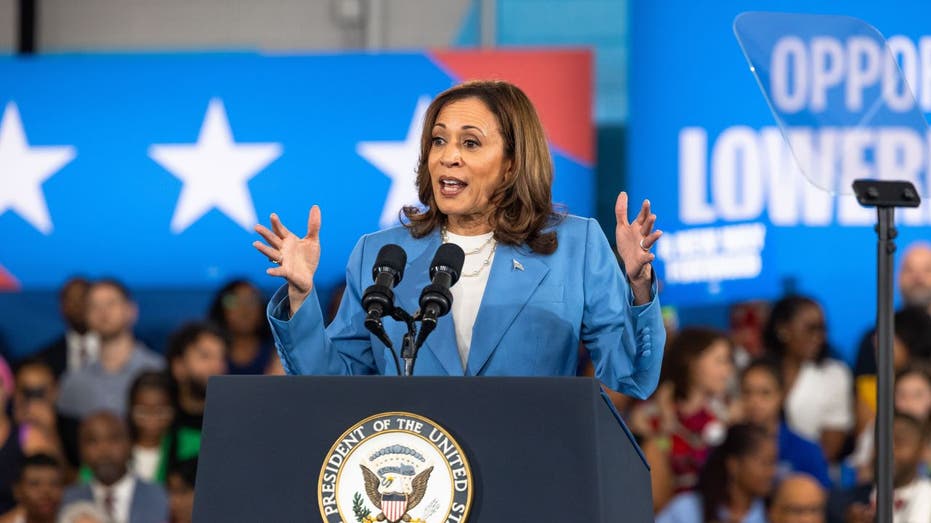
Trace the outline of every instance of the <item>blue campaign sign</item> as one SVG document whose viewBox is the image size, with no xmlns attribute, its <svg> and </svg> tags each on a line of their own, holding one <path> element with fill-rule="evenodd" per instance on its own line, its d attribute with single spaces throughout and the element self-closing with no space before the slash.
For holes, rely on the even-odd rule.
<svg viewBox="0 0 931 523">
<path fill-rule="evenodd" d="M 594 214 L 593 137 L 591 110 L 591 56 L 586 50 L 454 52 L 392 54 L 260 55 L 256 54 L 68 55 L 0 59 L 0 292 L 0 315 L 0 348 L 20 357 L 53 338 L 60 330 L 53 290 L 72 274 L 118 277 L 134 291 L 142 309 L 137 332 L 156 346 L 181 322 L 204 315 L 212 293 L 232 277 L 247 277 L 268 291 L 282 282 L 264 274 L 270 263 L 253 248 L 255 222 L 267 223 L 273 211 L 295 232 L 304 235 L 309 208 L 316 203 L 322 208 L 322 259 L 315 280 L 323 298 L 344 279 L 345 261 L 360 235 L 396 223 L 400 206 L 416 202 L 414 176 L 422 116 L 431 97 L 457 83 L 472 79 L 504 79 L 518 84 L 534 102 L 548 136 L 555 164 L 554 199 L 579 216 Z"/>
<path fill-rule="evenodd" d="M 632 4 L 632 40 L 630 144 L 630 185 L 633 193 L 650 196 L 667 233 L 658 246 L 658 271 L 664 282 L 664 302 L 689 307 L 728 303 L 751 298 L 775 298 L 787 290 L 809 293 L 825 304 L 831 337 L 841 356 L 853 357 L 855 342 L 875 319 L 875 210 L 860 208 L 849 188 L 853 178 L 910 178 L 926 196 L 930 180 L 927 127 L 924 117 L 931 109 L 931 37 L 924 22 L 931 14 L 930 4 L 908 1 L 886 2 L 764 1 L 674 2 Z M 931 236 L 931 204 L 897 214 L 900 246 Z M 802 17 L 753 14 L 737 19 L 745 10 L 845 15 L 850 17 Z M 849 18 L 856 17 L 876 27 L 887 38 L 887 48 L 871 29 Z M 744 47 L 735 38 L 734 19 Z M 904 87 L 903 78 L 911 88 L 913 99 Z"/>
<path fill-rule="evenodd" d="M 178 287 L 212 289 L 230 277 L 246 275 L 268 286 L 267 261 L 252 248 L 253 226 L 276 211 L 293 231 L 303 235 L 310 206 L 321 205 L 323 256 L 317 280 L 330 285 L 342 278 L 345 261 L 356 240 L 364 233 L 395 223 L 401 205 L 416 203 L 414 178 L 423 114 L 433 96 L 463 79 L 456 70 L 471 53 L 295 56 L 267 56 L 248 54 L 134 55 L 71 55 L 0 59 L 0 237 L 0 288 L 29 290 L 55 287 L 73 273 L 117 276 L 136 288 Z M 557 175 L 555 198 L 577 214 L 593 214 L 592 160 L 574 152 L 592 146 L 588 144 L 553 144 Z M 551 76 L 521 85 L 531 94 L 577 92 L 589 101 L 590 77 L 554 72 Z M 552 138 L 576 127 L 591 127 L 590 106 L 563 119 L 543 117 Z M 548 52 L 527 52 L 519 57 L 529 67 L 547 67 Z M 589 67 L 588 53 L 560 54 L 558 58 Z M 495 52 L 480 57 L 492 77 L 509 78 L 493 70 Z"/>
</svg>

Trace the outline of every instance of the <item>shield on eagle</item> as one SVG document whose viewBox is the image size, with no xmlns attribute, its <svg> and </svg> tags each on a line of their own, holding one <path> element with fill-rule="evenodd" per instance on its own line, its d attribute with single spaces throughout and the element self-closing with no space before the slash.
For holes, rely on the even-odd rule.
<svg viewBox="0 0 931 523">
<path fill-rule="evenodd" d="M 419 504 L 426 493 L 429 477 L 433 469 L 432 466 L 420 472 L 410 480 L 409 487 L 405 487 L 405 482 L 394 482 L 389 479 L 383 479 L 364 465 L 360 464 L 365 482 L 365 490 L 369 499 L 382 513 L 389 523 L 398 523 L 411 510 Z M 395 485 L 403 490 L 387 490 Z"/>
</svg>

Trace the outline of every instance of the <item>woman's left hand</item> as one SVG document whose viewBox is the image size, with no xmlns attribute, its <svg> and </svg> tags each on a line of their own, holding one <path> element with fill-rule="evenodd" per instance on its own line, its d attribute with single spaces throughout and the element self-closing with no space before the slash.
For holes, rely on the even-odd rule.
<svg viewBox="0 0 931 523">
<path fill-rule="evenodd" d="M 616 202 L 615 211 L 617 223 L 615 232 L 617 252 L 622 260 L 635 298 L 635 304 L 639 305 L 651 301 L 652 262 L 656 257 L 650 250 L 662 234 L 660 230 L 653 231 L 657 217 L 651 212 L 649 200 L 644 200 L 640 212 L 632 223 L 628 221 L 628 196 L 626 192 L 620 192 Z"/>
</svg>

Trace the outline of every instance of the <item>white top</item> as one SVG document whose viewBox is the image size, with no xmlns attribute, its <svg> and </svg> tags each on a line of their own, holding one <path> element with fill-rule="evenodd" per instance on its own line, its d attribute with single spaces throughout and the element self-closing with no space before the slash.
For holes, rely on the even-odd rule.
<svg viewBox="0 0 931 523">
<path fill-rule="evenodd" d="M 91 482 L 91 487 L 96 505 L 107 512 L 107 506 L 105 501 L 107 494 L 107 490 L 111 491 L 113 503 L 112 523 L 128 523 L 130 514 L 131 504 L 133 494 L 136 480 L 130 471 L 110 487 L 107 487 L 95 480 Z"/>
<path fill-rule="evenodd" d="M 907 485 L 894 490 L 893 509 L 893 523 L 928 523 L 931 519 L 931 480 L 919 477 Z M 876 496 L 875 489 L 870 498 L 875 501 Z"/>
<path fill-rule="evenodd" d="M 157 447 L 149 449 L 137 445 L 132 448 L 131 470 L 134 474 L 141 479 L 150 482 L 155 482 L 155 478 L 159 464 L 161 448 Z"/>
<path fill-rule="evenodd" d="M 65 338 L 67 350 L 66 358 L 67 362 L 67 370 L 74 371 L 83 368 L 97 360 L 99 356 L 99 339 L 97 334 L 90 331 L 83 335 L 73 330 L 69 329 L 65 334 Z"/>
<path fill-rule="evenodd" d="M 451 310 L 456 336 L 458 350 L 463 368 L 466 368 L 469 355 L 474 325 L 491 269 L 494 255 L 495 240 L 488 241 L 493 236 L 493 232 L 475 236 L 463 236 L 447 232 L 448 242 L 456 244 L 468 253 L 482 247 L 478 253 L 466 255 L 459 280 L 451 289 L 453 299 Z M 467 276 L 475 273 L 478 269 L 482 269 L 476 276 Z"/>
<path fill-rule="evenodd" d="M 825 359 L 822 363 L 808 362 L 803 364 L 793 385 L 786 398 L 785 407 L 786 420 L 790 428 L 802 436 L 814 441 L 820 441 L 821 433 L 825 430 L 834 430 L 849 431 L 854 424 L 852 397 L 852 374 L 845 364 L 833 359 Z"/>
</svg>

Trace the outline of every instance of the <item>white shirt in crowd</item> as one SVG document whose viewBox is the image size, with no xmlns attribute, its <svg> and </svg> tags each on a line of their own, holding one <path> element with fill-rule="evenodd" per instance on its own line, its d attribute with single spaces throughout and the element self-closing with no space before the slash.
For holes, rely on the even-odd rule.
<svg viewBox="0 0 931 523">
<path fill-rule="evenodd" d="M 919 477 L 907 485 L 894 490 L 893 509 L 893 523 L 928 523 L 931 519 L 931 479 Z M 871 498 L 875 501 L 875 490 Z"/>
<path fill-rule="evenodd" d="M 158 470 L 161 454 L 161 449 L 157 447 L 150 449 L 136 445 L 132 449 L 131 470 L 135 476 L 145 481 L 153 483 L 157 481 L 155 477 Z"/>
<path fill-rule="evenodd" d="M 136 484 L 136 480 L 132 473 L 128 473 L 111 486 L 107 487 L 95 480 L 91 483 L 91 487 L 93 494 L 95 503 L 112 517 L 112 523 L 128 523 L 130 514 L 132 498 Z M 107 495 L 109 491 L 112 502 L 112 511 L 108 511 Z"/>
<path fill-rule="evenodd" d="M 803 364 L 793 385 L 787 396 L 785 404 L 785 414 L 787 423 L 793 431 L 813 441 L 820 441 L 821 433 L 825 430 L 849 431 L 854 425 L 852 394 L 852 376 L 849 369 L 841 362 L 831 359 L 826 359 L 819 363 L 807 362 Z"/>
<path fill-rule="evenodd" d="M 496 244 L 496 240 L 492 240 L 493 232 L 476 236 L 463 236 L 447 232 L 448 243 L 453 243 L 462 248 L 465 253 L 469 253 L 479 249 L 478 253 L 466 255 L 459 281 L 451 289 L 453 301 L 451 308 L 459 354 L 464 370 L 466 367 L 469 355 L 474 325 L 491 270 Z M 477 275 L 469 276 L 477 272 Z"/>
<path fill-rule="evenodd" d="M 78 370 L 97 360 L 99 356 L 99 338 L 97 334 L 93 332 L 88 332 L 82 335 L 73 330 L 69 329 L 65 334 L 65 338 L 67 350 L 67 371 L 73 371 Z"/>
</svg>

